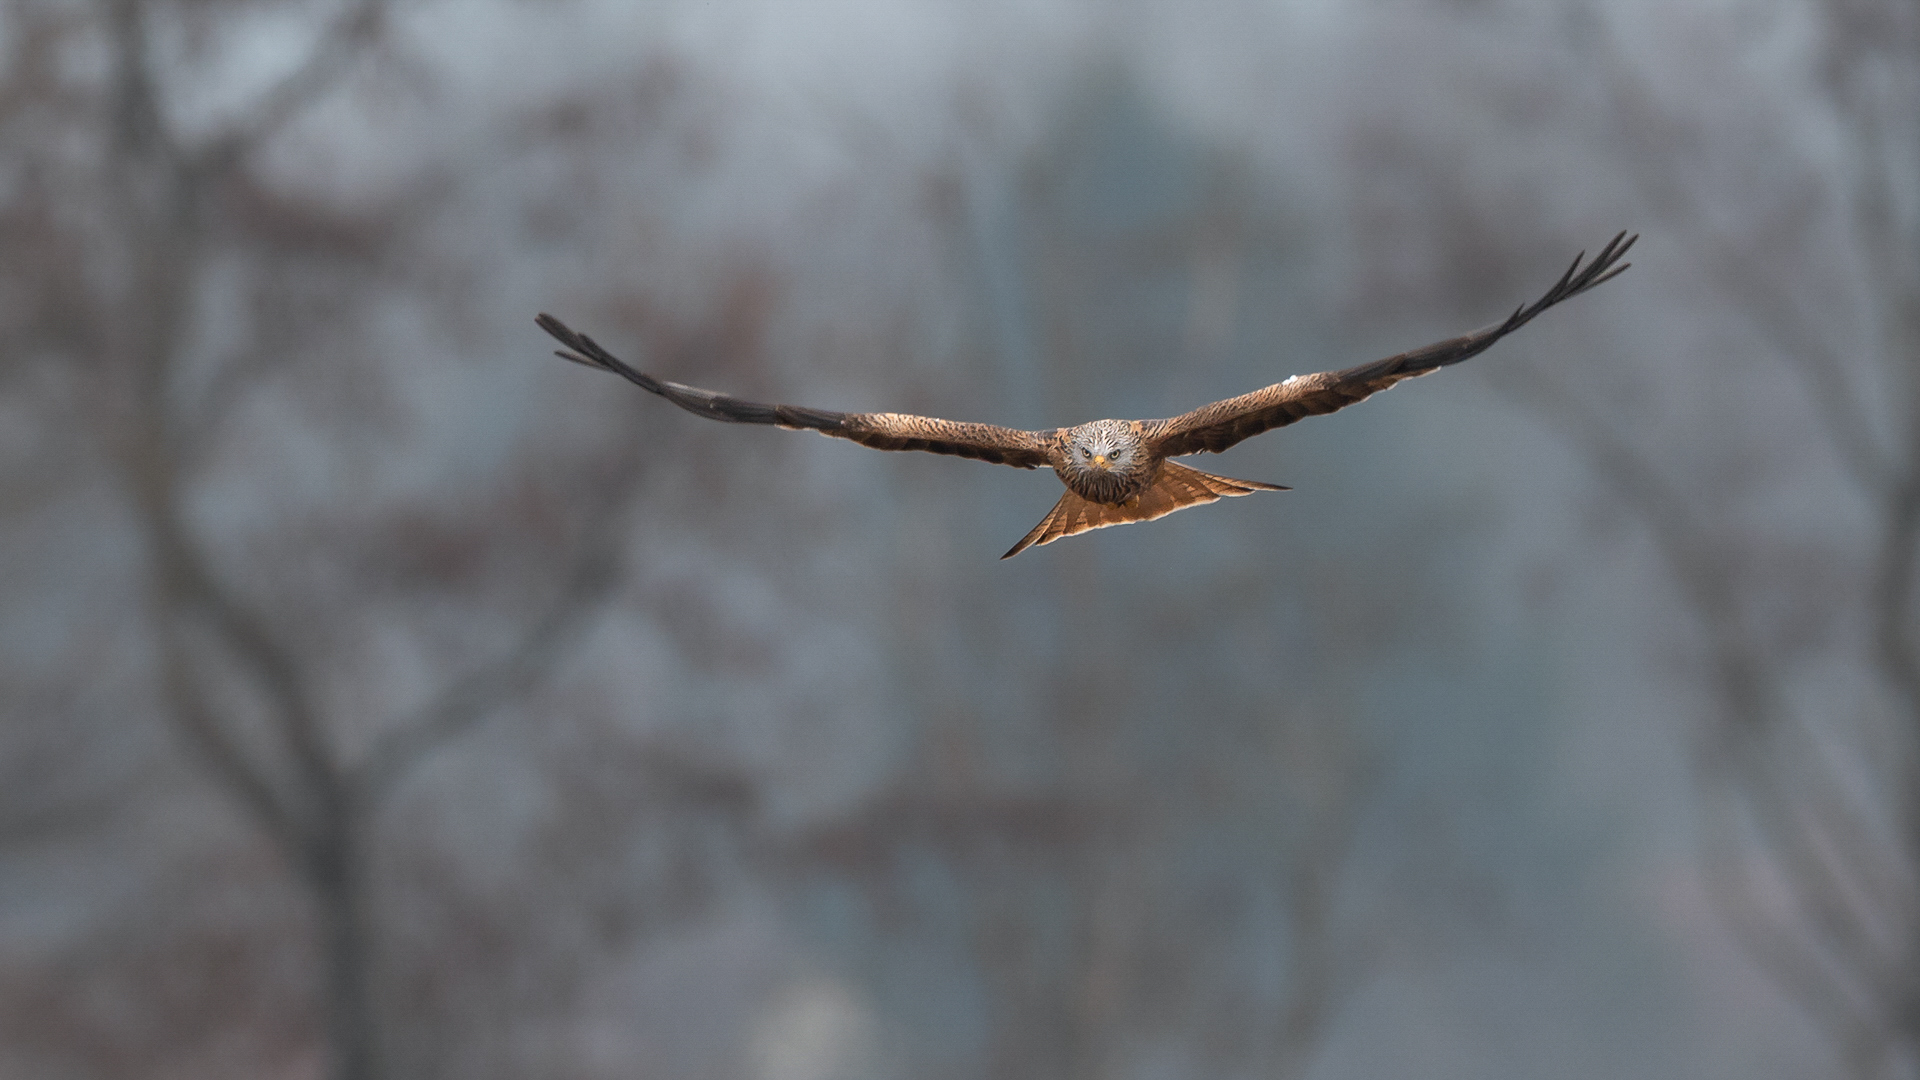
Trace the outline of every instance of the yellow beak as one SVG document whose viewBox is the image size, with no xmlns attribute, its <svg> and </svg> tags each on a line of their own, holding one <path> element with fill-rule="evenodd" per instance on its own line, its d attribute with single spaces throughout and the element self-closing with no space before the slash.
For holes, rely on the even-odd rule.
<svg viewBox="0 0 1920 1080">
<path fill-rule="evenodd" d="M 1095 466 L 1102 468 L 1106 468 L 1108 463 L 1108 457 L 1103 454 L 1096 454 L 1092 459 Z"/>
</svg>

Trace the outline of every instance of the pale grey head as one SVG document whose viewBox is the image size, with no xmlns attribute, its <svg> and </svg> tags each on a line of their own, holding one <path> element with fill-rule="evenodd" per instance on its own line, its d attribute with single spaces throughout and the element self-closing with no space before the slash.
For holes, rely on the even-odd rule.
<svg viewBox="0 0 1920 1080">
<path fill-rule="evenodd" d="M 1088 500 L 1111 505 L 1125 502 L 1150 485 L 1157 462 L 1136 424 L 1121 420 L 1105 419 L 1077 426 L 1067 431 L 1065 464 L 1055 470 L 1068 487 Z"/>
</svg>

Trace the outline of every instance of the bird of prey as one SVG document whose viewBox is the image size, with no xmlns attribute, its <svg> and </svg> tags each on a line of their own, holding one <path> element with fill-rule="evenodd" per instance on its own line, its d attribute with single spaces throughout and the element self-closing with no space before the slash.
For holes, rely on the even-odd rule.
<svg viewBox="0 0 1920 1080">
<path fill-rule="evenodd" d="M 1334 412 L 1408 379 L 1474 357 L 1546 309 L 1609 280 L 1630 266 L 1618 261 L 1639 237 L 1620 233 L 1583 269 L 1583 251 L 1551 290 L 1502 321 L 1464 335 L 1346 370 L 1303 375 L 1164 420 L 1098 420 L 1072 427 L 1030 431 L 898 413 L 843 413 L 782 404 L 763 404 L 656 378 L 625 364 L 594 341 L 545 313 L 536 323 L 566 347 L 555 355 L 592 368 L 615 373 L 691 412 L 716 420 L 812 430 L 880 450 L 915 450 L 964 457 L 1026 469 L 1050 466 L 1067 489 L 1048 515 L 1003 556 L 1007 559 L 1030 547 L 1106 526 L 1153 520 L 1185 508 L 1260 491 L 1288 490 L 1282 486 L 1217 476 L 1170 460 L 1202 452 L 1219 453 L 1247 438 L 1307 417 Z"/>
</svg>

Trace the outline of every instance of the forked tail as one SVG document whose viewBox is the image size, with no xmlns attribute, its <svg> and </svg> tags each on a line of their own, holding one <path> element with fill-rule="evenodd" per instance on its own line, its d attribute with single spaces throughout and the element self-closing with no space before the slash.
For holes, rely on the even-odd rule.
<svg viewBox="0 0 1920 1080">
<path fill-rule="evenodd" d="M 1131 502 L 1114 506 L 1090 501 L 1068 489 L 1049 514 L 1001 558 L 1010 558 L 1029 547 L 1048 544 L 1057 539 L 1108 526 L 1153 520 L 1188 507 L 1214 502 L 1223 497 L 1238 497 L 1259 491 L 1290 490 L 1284 486 L 1227 478 L 1168 461 L 1162 462 L 1160 475 L 1153 485 Z"/>
</svg>

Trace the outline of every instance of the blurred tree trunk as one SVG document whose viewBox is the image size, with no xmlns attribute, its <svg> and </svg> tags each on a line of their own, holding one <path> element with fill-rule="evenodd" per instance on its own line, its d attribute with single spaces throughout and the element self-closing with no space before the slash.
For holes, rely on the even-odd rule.
<svg viewBox="0 0 1920 1080">
<path fill-rule="evenodd" d="M 330 834 L 315 842 L 306 879 L 320 909 L 329 1006 L 327 1017 L 328 1040 L 334 1056 L 332 1074 L 336 1080 L 373 1080 L 383 1074 L 378 1048 L 378 1015 L 374 995 L 373 960 L 376 955 L 364 833 L 357 814 L 347 810 L 330 820 Z"/>
<path fill-rule="evenodd" d="M 340 84 L 381 31 L 384 0 L 358 0 L 331 15 L 302 62 L 254 102 L 239 124 L 188 146 L 169 130 L 149 24 L 165 7 L 136 0 L 101 0 L 111 59 L 111 133 L 103 189 L 113 195 L 108 224 L 122 272 L 117 286 L 91 299 L 91 315 L 105 351 L 91 361 L 126 380 L 103 424 L 144 541 L 150 585 L 146 609 L 164 680 L 167 715 L 210 773 L 277 845 L 311 901 L 324 989 L 324 1028 L 333 1080 L 375 1080 L 385 1074 L 381 1049 L 380 946 L 370 859 L 380 801 L 423 759 L 541 677 L 611 585 L 618 493 L 604 500 L 600 519 L 563 575 L 558 598 L 547 611 L 529 619 L 517 646 L 494 662 L 451 682 L 427 710 L 386 730 L 365 753 L 347 761 L 331 736 L 318 686 L 324 675 L 297 644 L 292 624 L 323 615 L 304 611 L 269 612 L 233 583 L 192 523 L 189 507 L 201 441 L 216 418 L 190 407 L 181 381 L 217 204 L 241 178 L 247 154 Z M 273 359 L 249 353 L 227 377 L 245 382 Z M 227 680 L 238 676 L 258 710 L 237 707 Z"/>
<path fill-rule="evenodd" d="M 193 426 L 175 413 L 176 381 L 204 251 L 207 202 L 248 147 L 244 140 L 191 150 L 176 145 L 162 115 L 147 22 L 151 9 L 137 0 L 109 0 L 106 9 L 114 64 L 113 153 L 106 166 L 119 196 L 119 228 L 131 274 L 122 296 L 98 314 L 129 361 L 133 387 L 121 464 L 146 541 L 153 580 L 150 617 L 164 659 L 173 717 L 221 782 L 270 833 L 303 877 L 316 910 L 327 994 L 324 1010 L 334 1080 L 373 1080 L 380 1075 L 371 988 L 373 954 L 361 823 L 335 760 L 323 744 L 307 675 L 268 624 L 220 583 L 185 519 L 182 462 L 191 453 L 181 442 Z M 297 782 L 278 781 L 243 755 L 228 718 L 217 715 L 190 640 L 197 632 L 225 647 L 258 683 L 297 765 Z M 325 54 L 366 37 L 378 8 L 367 3 L 323 41 L 301 74 L 315 83 L 306 97 L 319 96 L 338 70 L 308 72 L 313 64 L 343 67 Z M 287 85 L 288 110 L 308 104 Z"/>
</svg>

